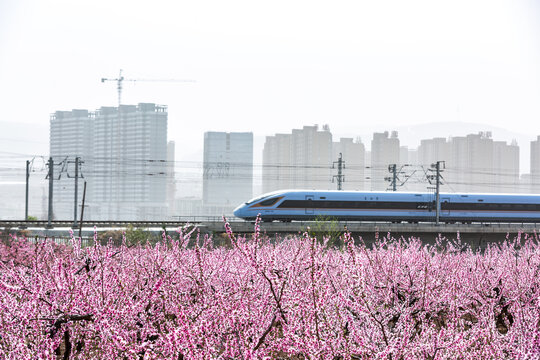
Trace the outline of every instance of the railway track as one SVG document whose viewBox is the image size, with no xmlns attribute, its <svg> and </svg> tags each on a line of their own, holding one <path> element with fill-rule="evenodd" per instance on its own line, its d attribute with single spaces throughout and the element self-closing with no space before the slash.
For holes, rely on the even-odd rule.
<svg viewBox="0 0 540 360">
<path fill-rule="evenodd" d="M 83 227 L 126 227 L 130 225 L 136 227 L 169 227 L 182 226 L 190 221 L 181 221 L 177 220 L 173 221 L 169 220 L 163 221 L 125 221 L 101 220 L 99 221 L 86 221 L 83 223 Z M 32 220 L 28 221 L 22 220 L 0 220 L 0 227 L 7 228 L 7 227 L 14 228 L 53 228 L 74 227 L 78 227 L 80 223 L 74 223 L 73 221 L 61 220 L 57 220 L 51 221 L 50 227 L 48 221 L 44 220 Z"/>
<path fill-rule="evenodd" d="M 540 223 L 485 223 L 451 224 L 442 223 L 438 225 L 432 222 L 417 223 L 413 224 L 407 223 L 377 222 L 338 221 L 331 224 L 337 229 L 346 229 L 352 232 L 387 232 L 434 233 L 512 233 L 521 232 L 540 233 Z M 199 219 L 191 218 L 172 220 L 142 221 L 128 221 L 106 220 L 84 222 L 82 227 L 86 229 L 95 227 L 99 229 L 108 228 L 126 228 L 130 226 L 137 228 L 177 228 L 188 224 L 195 225 L 203 230 L 214 232 L 224 232 L 224 223 L 222 219 L 200 217 Z M 51 220 L 50 227 L 47 220 L 0 220 L 0 228 L 39 229 L 79 228 L 80 225 L 67 220 Z M 309 228 L 314 229 L 322 224 L 316 221 L 294 221 L 285 223 L 279 222 L 264 222 L 260 224 L 262 230 L 271 233 L 295 233 L 304 231 Z M 240 220 L 230 221 L 232 229 L 236 232 L 244 233 L 253 231 L 254 226 L 252 222 Z"/>
</svg>

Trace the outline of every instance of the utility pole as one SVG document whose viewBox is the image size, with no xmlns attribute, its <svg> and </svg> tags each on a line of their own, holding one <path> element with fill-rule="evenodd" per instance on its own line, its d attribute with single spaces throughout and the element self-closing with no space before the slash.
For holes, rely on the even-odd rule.
<svg viewBox="0 0 540 360">
<path fill-rule="evenodd" d="M 78 195 L 78 182 L 79 172 L 78 174 L 79 166 L 79 162 L 80 158 L 76 156 L 75 161 L 75 184 L 74 189 L 74 220 L 73 227 L 77 227 L 77 209 L 78 203 L 77 205 Z"/>
<path fill-rule="evenodd" d="M 397 178 L 398 180 L 397 173 L 397 166 L 396 164 L 392 164 L 388 166 L 388 170 L 392 175 L 392 177 L 385 177 L 385 180 L 391 182 L 392 191 L 394 191 L 394 193 L 397 189 Z"/>
<path fill-rule="evenodd" d="M 437 161 L 436 163 L 432 164 L 431 165 L 431 169 L 428 170 L 433 171 L 437 172 L 435 173 L 437 174 L 428 176 L 428 181 L 432 184 L 432 180 L 436 180 L 436 185 L 435 189 L 436 193 L 436 225 L 439 225 L 440 215 L 440 196 L 441 174 L 445 166 L 445 161 Z M 441 163 L 442 165 L 442 170 L 441 167 Z"/>
<path fill-rule="evenodd" d="M 54 162 L 52 157 L 50 157 L 47 163 L 48 169 L 48 173 L 47 177 L 49 181 L 49 185 L 48 206 L 48 222 L 47 226 L 48 228 L 52 228 L 52 224 L 51 223 L 53 215 L 53 190 L 54 168 Z"/>
<path fill-rule="evenodd" d="M 26 180 L 25 199 L 25 221 L 29 220 L 28 219 L 28 214 L 29 194 L 29 184 L 30 166 L 30 162 L 28 159 L 26 162 Z"/>
<path fill-rule="evenodd" d="M 67 173 L 66 174 L 68 178 L 75 178 L 74 189 L 74 215 L 73 226 L 76 227 L 77 225 L 77 219 L 78 197 L 78 178 L 83 178 L 82 172 L 79 173 L 80 168 L 84 161 L 81 161 L 80 157 L 76 156 L 74 161 L 69 159 L 67 156 L 63 161 L 55 165 L 62 165 L 62 166 L 59 172 L 57 180 L 60 180 L 63 173 Z M 75 176 L 70 175 L 69 170 L 69 164 L 75 164 Z"/>
<path fill-rule="evenodd" d="M 440 167 L 440 163 L 438 160 L 436 164 L 436 225 L 439 225 L 440 213 Z"/>
<path fill-rule="evenodd" d="M 82 203 L 81 216 L 79 226 L 79 238 L 81 238 L 82 232 L 83 220 L 85 204 L 86 191 L 87 183 L 88 182 L 84 181 L 83 196 Z"/>
<path fill-rule="evenodd" d="M 385 181 L 389 181 L 390 182 L 391 190 L 395 192 L 396 190 L 397 192 L 397 186 L 403 186 L 411 177 L 415 172 L 416 174 L 416 170 L 411 173 L 410 175 L 405 173 L 406 172 L 402 171 L 404 167 L 406 167 L 410 166 L 410 164 L 406 164 L 401 166 L 398 171 L 396 164 L 390 164 L 388 167 L 388 171 L 393 175 L 390 177 L 384 177 Z M 403 174 L 406 180 L 402 181 L 399 177 L 400 174 Z M 399 180 L 400 184 L 397 184 Z M 390 188 L 386 189 L 390 191 Z"/>
<path fill-rule="evenodd" d="M 334 175 L 332 181 L 333 183 L 333 179 L 336 178 L 337 180 L 337 188 L 338 190 L 342 190 L 342 184 L 345 180 L 344 181 L 344 176 L 342 173 L 342 169 L 345 168 L 345 163 L 342 159 L 342 153 L 339 153 L 339 156 L 338 161 L 333 162 L 333 164 L 332 168 L 336 168 L 335 167 L 336 162 L 338 165 L 338 175 Z"/>
</svg>

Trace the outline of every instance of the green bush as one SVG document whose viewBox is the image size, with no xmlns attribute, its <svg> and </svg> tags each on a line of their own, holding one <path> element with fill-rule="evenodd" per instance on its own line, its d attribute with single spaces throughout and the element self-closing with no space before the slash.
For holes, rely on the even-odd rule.
<svg viewBox="0 0 540 360">
<path fill-rule="evenodd" d="M 113 244 L 117 246 L 121 244 L 124 233 L 125 231 L 126 242 L 127 245 L 145 244 L 147 242 L 154 244 L 160 240 L 161 240 L 161 234 L 153 233 L 145 229 L 140 228 L 136 228 L 132 225 L 130 223 L 124 232 L 124 230 L 113 230 L 102 232 L 98 232 L 97 240 L 103 245 L 107 244 L 110 238 L 112 240 Z"/>
<path fill-rule="evenodd" d="M 325 215 L 318 215 L 315 220 L 315 224 L 311 227 L 308 232 L 310 236 L 315 237 L 321 241 L 328 238 L 328 246 L 339 247 L 343 246 L 342 237 L 344 230 L 340 228 L 338 220 L 334 217 Z"/>
</svg>

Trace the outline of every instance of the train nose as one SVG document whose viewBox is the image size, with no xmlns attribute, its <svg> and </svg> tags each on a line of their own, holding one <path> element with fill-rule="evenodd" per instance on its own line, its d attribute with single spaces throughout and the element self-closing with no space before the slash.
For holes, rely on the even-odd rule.
<svg viewBox="0 0 540 360">
<path fill-rule="evenodd" d="M 240 205 L 234 209 L 233 214 L 236 217 L 241 218 L 245 217 L 243 216 L 244 212 L 244 204 L 242 204 Z"/>
</svg>

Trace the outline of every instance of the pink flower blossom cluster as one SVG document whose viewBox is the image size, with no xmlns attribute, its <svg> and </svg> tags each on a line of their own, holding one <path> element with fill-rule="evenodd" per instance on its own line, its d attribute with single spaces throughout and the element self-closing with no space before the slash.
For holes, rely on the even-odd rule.
<svg viewBox="0 0 540 360">
<path fill-rule="evenodd" d="M 211 239 L 181 230 L 154 246 L 96 245 L 82 249 L 79 240 L 73 237 L 71 247 L 59 247 L 48 241 L 36 244 L 15 237 L 9 244 L 0 244 L 0 359 L 395 359 L 538 359 L 540 355 L 540 246 L 537 238 L 524 235 L 476 252 L 459 242 L 440 239 L 433 245 L 424 245 L 418 238 L 394 239 L 389 235 L 367 248 L 362 240 L 344 234 L 342 249 L 333 248 L 307 234 L 276 240 L 261 234 L 257 223 L 253 236 L 235 236 L 226 223 L 233 247 L 214 247 Z"/>
</svg>

